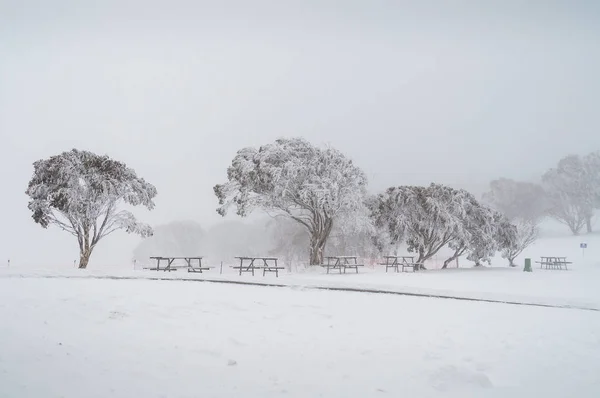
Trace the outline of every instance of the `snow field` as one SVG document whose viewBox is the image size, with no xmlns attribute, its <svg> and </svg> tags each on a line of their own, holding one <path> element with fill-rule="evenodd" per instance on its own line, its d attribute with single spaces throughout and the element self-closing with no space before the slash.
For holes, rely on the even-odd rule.
<svg viewBox="0 0 600 398">
<path fill-rule="evenodd" d="M 600 393 L 600 313 L 570 309 L 553 309 L 414 297 L 175 281 L 19 278 L 0 278 L 0 391 L 0 397 L 326 397 L 434 396 L 455 397 L 566 397 L 577 391 L 577 397 L 597 397 Z"/>
</svg>

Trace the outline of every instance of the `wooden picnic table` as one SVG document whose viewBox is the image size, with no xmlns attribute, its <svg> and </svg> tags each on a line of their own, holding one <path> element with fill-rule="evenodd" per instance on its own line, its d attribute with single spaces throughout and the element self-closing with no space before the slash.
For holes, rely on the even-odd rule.
<svg viewBox="0 0 600 398">
<path fill-rule="evenodd" d="M 234 257 L 240 260 L 240 266 L 233 266 L 234 269 L 239 269 L 239 275 L 242 275 L 243 272 L 251 272 L 254 277 L 254 271 L 262 269 L 263 271 L 263 276 L 265 276 L 267 272 L 274 272 L 278 278 L 278 271 L 285 268 L 277 265 L 278 258 L 272 257 Z M 247 262 L 246 266 L 243 262 Z M 258 265 L 254 264 L 258 261 Z"/>
<path fill-rule="evenodd" d="M 401 265 L 402 269 L 402 272 L 404 272 L 406 268 L 412 268 L 413 272 L 415 272 L 419 264 L 415 263 L 414 260 L 415 256 L 383 256 L 385 262 L 379 265 L 386 265 L 386 273 L 391 268 L 398 272 Z"/>
<path fill-rule="evenodd" d="M 201 273 L 205 270 L 208 270 L 214 267 L 202 266 L 202 261 L 203 257 L 177 256 L 154 256 L 149 258 L 156 261 L 158 265 L 154 268 L 150 268 L 150 270 L 161 271 L 175 271 L 179 268 L 186 268 L 188 272 L 197 272 Z M 185 266 L 176 266 L 172 264 L 176 260 L 184 260 L 186 264 Z M 160 266 L 163 261 L 167 263 L 165 267 L 163 268 Z"/>
<path fill-rule="evenodd" d="M 560 269 L 564 266 L 565 270 L 568 270 L 568 265 L 573 263 L 566 261 L 567 257 L 553 256 L 541 256 L 541 261 L 535 261 L 540 264 L 540 268 L 551 269 Z"/>
<path fill-rule="evenodd" d="M 358 264 L 358 256 L 328 256 L 324 258 L 328 261 L 326 262 L 328 263 L 321 265 L 327 268 L 327 273 L 328 275 L 331 269 L 338 269 L 340 274 L 342 273 L 342 268 L 345 274 L 347 268 L 352 268 L 356 270 L 356 273 L 358 273 L 358 267 L 364 266 L 364 264 Z"/>
</svg>

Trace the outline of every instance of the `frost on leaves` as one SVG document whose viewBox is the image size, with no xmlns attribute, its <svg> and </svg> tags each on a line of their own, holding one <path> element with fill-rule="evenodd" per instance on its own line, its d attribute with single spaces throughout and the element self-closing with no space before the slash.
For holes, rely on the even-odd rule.
<svg viewBox="0 0 600 398">
<path fill-rule="evenodd" d="M 152 228 L 145 224 L 138 222 L 132 213 L 118 208 L 121 203 L 136 206 L 141 205 L 151 210 L 154 206 L 153 198 L 158 194 L 155 187 L 136 175 L 135 171 L 129 168 L 123 163 L 89 152 L 75 149 L 34 163 L 34 172 L 26 193 L 31 199 L 27 207 L 32 211 L 34 221 L 45 228 L 53 224 L 70 233 L 78 239 L 80 250 L 80 268 L 86 267 L 93 249 L 102 238 L 119 229 L 146 237 L 152 235 Z"/>
<path fill-rule="evenodd" d="M 417 262 L 422 263 L 433 256 L 446 245 L 454 251 L 453 255 L 444 262 L 444 269 L 453 260 L 465 254 L 477 264 L 488 259 L 499 249 L 508 246 L 507 240 L 511 235 L 510 224 L 504 225 L 505 220 L 500 214 L 480 204 L 473 195 L 463 189 L 456 189 L 438 184 L 432 184 L 428 187 L 412 186 L 403 186 L 388 189 L 384 194 L 379 195 L 376 201 L 370 203 L 372 217 L 376 226 L 387 229 L 387 234 L 392 242 L 406 241 L 409 252 L 416 252 L 418 256 Z"/>
<path fill-rule="evenodd" d="M 224 216 L 233 205 L 238 215 L 245 216 L 257 208 L 287 216 L 305 227 L 310 234 L 310 264 L 322 264 L 323 251 L 335 220 L 342 215 L 360 211 L 366 191 L 367 179 L 362 171 L 340 152 L 332 148 L 319 148 L 300 138 L 278 139 L 273 143 L 258 148 L 246 148 L 239 151 L 228 169 L 228 181 L 213 188 L 219 200 L 218 213 Z"/>
<path fill-rule="evenodd" d="M 418 256 L 417 262 L 422 263 L 433 256 L 443 247 L 450 243 L 457 233 L 461 232 L 462 224 L 465 214 L 465 200 L 469 199 L 469 193 L 463 190 L 458 190 L 438 184 L 432 184 L 428 187 L 414 186 L 404 186 L 389 188 L 385 193 L 380 195 L 372 211 L 375 225 L 387 227 L 389 236 L 393 242 L 405 241 L 409 252 L 416 252 Z"/>
</svg>

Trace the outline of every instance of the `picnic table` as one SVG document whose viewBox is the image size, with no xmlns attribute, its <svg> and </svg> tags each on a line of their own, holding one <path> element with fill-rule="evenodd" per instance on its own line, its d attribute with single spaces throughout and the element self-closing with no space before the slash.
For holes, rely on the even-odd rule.
<svg viewBox="0 0 600 398">
<path fill-rule="evenodd" d="M 402 272 L 405 272 L 405 268 L 412 268 L 414 273 L 420 264 L 414 262 L 414 256 L 383 256 L 385 262 L 378 265 L 386 265 L 386 273 L 391 268 L 398 272 L 399 272 L 399 267 L 402 267 Z"/>
<path fill-rule="evenodd" d="M 272 257 L 234 257 L 240 260 L 240 266 L 233 266 L 234 269 L 239 269 L 239 275 L 242 275 L 243 272 L 251 272 L 254 277 L 254 271 L 262 269 L 263 271 L 263 276 L 265 276 L 267 272 L 274 272 L 278 278 L 278 271 L 285 268 L 277 265 L 278 258 Z M 258 265 L 254 264 L 258 261 Z"/>
<path fill-rule="evenodd" d="M 540 261 L 535 262 L 540 264 L 540 268 L 551 269 L 561 269 L 564 267 L 568 271 L 568 265 L 573 263 L 566 261 L 567 257 L 556 257 L 558 256 L 548 257 L 542 256 Z"/>
<path fill-rule="evenodd" d="M 351 268 L 355 269 L 358 274 L 358 267 L 364 266 L 364 264 L 358 264 L 357 259 L 359 258 L 356 256 L 328 256 L 324 258 L 327 260 L 326 264 L 321 265 L 327 268 L 327 273 L 328 275 L 331 269 L 339 269 L 339 273 L 341 274 L 343 268 L 344 273 L 346 273 L 346 269 Z"/>
<path fill-rule="evenodd" d="M 154 256 L 149 258 L 156 261 L 157 263 L 156 267 L 149 268 L 150 270 L 161 271 L 176 271 L 180 268 L 186 268 L 188 272 L 197 272 L 201 273 L 205 270 L 208 270 L 214 267 L 202 266 L 202 261 L 203 257 L 175 256 L 163 257 L 165 256 Z M 186 264 L 183 266 L 177 266 L 172 264 L 176 260 L 184 260 Z M 166 262 L 166 265 L 161 269 L 161 262 Z"/>
</svg>

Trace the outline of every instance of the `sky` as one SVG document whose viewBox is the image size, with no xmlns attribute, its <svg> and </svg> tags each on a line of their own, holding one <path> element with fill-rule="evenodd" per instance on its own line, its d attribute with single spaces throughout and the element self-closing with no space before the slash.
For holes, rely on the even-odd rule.
<svg viewBox="0 0 600 398">
<path fill-rule="evenodd" d="M 332 145 L 351 157 L 368 175 L 372 192 L 396 185 L 443 183 L 478 191 L 494 178 L 535 179 L 567 153 L 582 154 L 600 149 L 600 3 L 595 1 L 534 1 L 490 0 L 408 1 L 374 0 L 134 1 L 0 0 L 0 176 L 3 217 L 0 232 L 0 264 L 44 266 L 74 261 L 79 254 L 75 238 L 55 228 L 43 229 L 32 221 L 24 192 L 32 173 L 32 162 L 76 147 L 122 160 L 159 189 L 153 212 L 139 212 L 140 218 L 154 225 L 188 219 L 209 226 L 221 221 L 212 187 L 226 180 L 226 170 L 238 149 L 269 143 L 279 137 L 302 136 L 314 143 Z M 89 265 L 129 263 L 138 238 L 118 232 L 99 244 Z"/>
</svg>

